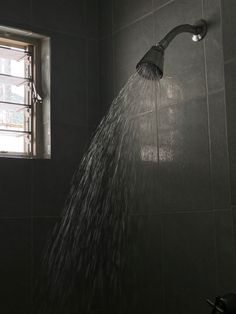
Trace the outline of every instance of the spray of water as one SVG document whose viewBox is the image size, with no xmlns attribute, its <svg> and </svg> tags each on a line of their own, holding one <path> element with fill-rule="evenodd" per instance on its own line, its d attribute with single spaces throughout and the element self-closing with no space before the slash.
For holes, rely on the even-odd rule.
<svg viewBox="0 0 236 314">
<path fill-rule="evenodd" d="M 56 226 L 44 257 L 42 268 L 42 276 L 37 284 L 36 297 L 38 313 L 44 314 L 55 313 L 59 314 L 80 313 L 91 313 L 93 308 L 106 310 L 112 303 L 121 304 L 122 288 L 122 277 L 126 263 L 129 213 L 132 209 L 137 175 L 136 163 L 140 161 L 142 148 L 139 140 L 142 135 L 142 128 L 139 117 L 144 113 L 151 112 L 156 115 L 157 98 L 159 86 L 157 81 L 144 79 L 135 72 L 112 103 L 110 109 L 99 125 L 89 147 L 73 177 L 71 188 L 60 223 Z"/>
</svg>

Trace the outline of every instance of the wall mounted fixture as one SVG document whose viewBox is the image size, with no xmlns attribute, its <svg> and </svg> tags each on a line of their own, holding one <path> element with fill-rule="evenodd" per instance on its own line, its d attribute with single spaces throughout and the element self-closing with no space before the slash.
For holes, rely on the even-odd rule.
<svg viewBox="0 0 236 314">
<path fill-rule="evenodd" d="M 207 24 L 205 20 L 199 20 L 195 25 L 191 25 L 187 24 L 180 25 L 174 28 L 157 44 L 151 47 L 150 49 L 139 62 L 136 67 L 139 74 L 146 79 L 151 80 L 157 80 L 161 79 L 163 75 L 164 53 L 165 50 L 173 39 L 179 34 L 185 32 L 193 34 L 192 39 L 193 41 L 197 42 L 201 40 L 206 36 L 207 30 Z"/>
</svg>

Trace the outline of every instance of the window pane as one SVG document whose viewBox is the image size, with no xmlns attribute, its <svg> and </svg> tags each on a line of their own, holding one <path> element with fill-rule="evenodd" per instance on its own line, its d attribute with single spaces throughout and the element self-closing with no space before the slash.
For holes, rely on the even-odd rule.
<svg viewBox="0 0 236 314">
<path fill-rule="evenodd" d="M 31 97 L 32 93 L 31 89 L 32 85 L 31 81 L 32 69 L 32 57 L 26 50 L 26 43 L 21 45 L 17 43 L 17 46 L 13 45 L 9 47 L 8 43 L 5 47 L 4 44 L 0 45 L 0 153 L 29 154 L 31 151 L 31 109 L 32 111 L 31 102 Z"/>
<path fill-rule="evenodd" d="M 31 113 L 29 108 L 22 106 L 7 104 L 0 103 L 0 129 L 8 130 L 23 131 L 30 131 L 30 115 Z"/>
<path fill-rule="evenodd" d="M 4 132 L 0 131 L 0 153 L 4 153 L 9 152 L 14 153 L 12 152 L 23 153 L 27 153 L 29 152 L 28 149 L 30 147 L 29 143 L 30 139 L 29 135 L 25 134 L 10 132 Z"/>
<path fill-rule="evenodd" d="M 0 56 L 5 59 L 15 60 L 19 60 L 23 58 L 26 54 L 25 50 L 22 46 L 22 48 L 17 48 L 4 45 L 0 45 Z"/>
<path fill-rule="evenodd" d="M 25 97 L 27 88 L 29 87 L 24 84 L 23 84 L 19 86 L 7 84 L 0 82 L 0 101 L 11 102 L 22 104 L 27 104 L 27 98 Z"/>
<path fill-rule="evenodd" d="M 5 49 L 0 47 L 0 72 L 1 74 L 5 74 L 23 78 L 26 77 L 28 78 L 30 74 L 27 70 L 26 72 L 27 67 L 30 63 L 31 59 L 31 57 L 24 52 L 26 51 L 19 50 Z"/>
</svg>

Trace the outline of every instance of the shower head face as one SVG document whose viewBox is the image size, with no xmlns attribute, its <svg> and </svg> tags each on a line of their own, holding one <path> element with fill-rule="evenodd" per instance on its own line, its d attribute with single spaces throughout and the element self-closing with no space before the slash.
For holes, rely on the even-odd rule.
<svg viewBox="0 0 236 314">
<path fill-rule="evenodd" d="M 144 56 L 139 62 L 136 67 L 137 73 L 138 71 L 139 75 L 148 80 L 159 80 L 162 78 L 163 74 L 164 53 L 164 49 L 160 46 L 152 46 L 151 48 Z"/>
</svg>

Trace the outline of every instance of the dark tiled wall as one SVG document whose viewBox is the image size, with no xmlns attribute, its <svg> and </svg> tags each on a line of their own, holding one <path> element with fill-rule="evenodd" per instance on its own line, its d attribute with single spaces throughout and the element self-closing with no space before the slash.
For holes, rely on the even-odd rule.
<svg viewBox="0 0 236 314">
<path fill-rule="evenodd" d="M 232 207 L 236 200 L 234 194 L 236 179 L 234 168 L 235 116 L 235 51 L 234 29 L 236 4 L 232 1 L 222 1 L 222 11 L 220 0 L 155 0 L 151 1 L 143 0 L 105 0 L 100 3 L 99 11 L 100 59 L 100 104 L 105 110 L 121 87 L 135 70 L 135 65 L 151 45 L 162 38 L 168 31 L 178 24 L 193 23 L 202 18 L 208 19 L 209 31 L 205 41 L 198 43 L 192 43 L 190 34 L 181 34 L 171 44 L 165 53 L 165 76 L 161 81 L 161 91 L 162 97 L 156 119 L 155 112 L 142 115 L 142 120 L 146 126 L 148 138 L 159 152 L 159 162 L 140 163 L 140 181 L 146 182 L 145 194 L 138 198 L 136 209 L 131 218 L 133 254 L 131 266 L 133 270 L 133 281 L 129 282 L 127 293 L 129 297 L 128 313 L 211 313 L 203 298 L 235 290 L 236 281 L 234 220 L 235 216 Z M 225 94 L 224 69 L 225 57 L 226 89 Z M 222 21 L 224 36 L 224 45 L 222 41 Z M 226 97 L 228 118 L 226 122 Z"/>
<path fill-rule="evenodd" d="M 236 201 L 234 170 L 235 113 L 234 104 L 235 60 L 234 19 L 236 6 L 233 0 L 222 1 L 218 0 L 106 0 L 54 1 L 12 0 L 3 4 L 0 13 L 0 24 L 20 27 L 49 35 L 52 41 L 52 160 L 0 159 L 0 193 L 1 197 L 0 232 L 1 261 L 0 266 L 0 292 L 1 298 L 0 313 L 33 313 L 31 299 L 33 282 L 36 275 L 42 250 L 50 230 L 59 218 L 68 189 L 72 174 L 82 155 L 92 131 L 120 88 L 134 70 L 137 62 L 151 45 L 166 34 L 171 28 L 181 23 L 192 23 L 203 17 L 210 21 L 209 32 L 205 41 L 197 44 L 192 43 L 188 34 L 181 35 L 173 41 L 165 56 L 165 78 L 161 81 L 162 98 L 157 117 L 152 113 L 144 114 L 141 118 L 147 129 L 146 135 L 159 152 L 159 162 L 140 163 L 140 182 L 144 182 L 146 193 L 137 199 L 137 205 L 130 219 L 132 231 L 130 258 L 133 277 L 127 277 L 128 313 L 211 313 L 203 298 L 234 290 L 236 282 L 235 261 L 235 212 L 232 208 Z M 169 161 L 167 151 L 174 157 Z M 224 83 L 224 61 L 226 89 Z M 158 125 L 158 134 L 154 131 Z"/>
<path fill-rule="evenodd" d="M 231 0 L 229 1 L 222 1 L 222 16 L 224 51 L 225 75 L 226 97 L 227 113 L 228 135 L 229 154 L 230 160 L 230 174 L 231 184 L 232 202 L 234 206 L 236 203 L 236 153 L 235 148 L 236 130 L 235 126 L 236 110 L 235 105 L 236 95 L 235 91 L 236 77 L 236 40 L 234 35 L 236 7 L 236 3 Z"/>
<path fill-rule="evenodd" d="M 33 283 L 38 271 L 41 254 L 50 230 L 52 229 L 60 214 L 66 197 L 73 172 L 78 164 L 87 145 L 91 134 L 100 118 L 101 111 L 98 104 L 99 90 L 98 79 L 99 44 L 97 40 L 98 28 L 98 8 L 96 0 L 63 1 L 39 1 L 27 0 L 19 1 L 14 0 L 3 3 L 0 14 L 0 24 L 18 27 L 51 36 L 52 68 L 52 78 L 51 82 L 52 90 L 51 108 L 52 112 L 52 160 L 31 160 L 0 158 L 0 195 L 1 199 L 0 212 L 0 245 L 1 251 L 0 274 L 0 314 L 7 314 L 34 313 L 31 296 Z"/>
</svg>

